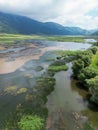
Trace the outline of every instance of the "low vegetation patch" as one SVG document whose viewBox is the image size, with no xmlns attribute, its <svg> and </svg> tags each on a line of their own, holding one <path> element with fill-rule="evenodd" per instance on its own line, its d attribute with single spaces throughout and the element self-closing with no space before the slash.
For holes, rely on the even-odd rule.
<svg viewBox="0 0 98 130">
<path fill-rule="evenodd" d="M 46 101 L 47 101 L 47 97 L 51 92 L 52 91 L 53 91 L 55 83 L 55 79 L 52 77 L 43 77 L 45 76 L 41 77 L 37 79 L 35 87 L 31 89 L 31 91 L 26 94 L 24 99 L 22 103 L 21 104 L 17 104 L 16 108 L 16 112 L 9 116 L 5 122 L 4 125 L 4 130 L 14 130 L 18 129 L 19 130 L 45 130 L 46 120 L 46 119 L 48 115 L 48 111 L 45 105 Z M 19 88 L 18 94 L 22 94 L 22 93 L 26 92 L 26 88 L 21 88 L 20 90 Z"/>
<path fill-rule="evenodd" d="M 63 71 L 64 70 L 65 71 L 69 68 L 65 65 L 60 65 L 62 66 L 50 66 L 48 69 L 48 71 L 58 72 L 59 71 Z"/>
<path fill-rule="evenodd" d="M 64 36 L 53 36 L 49 37 L 51 36 L 46 36 L 46 39 L 53 41 L 57 41 L 66 42 L 84 42 L 84 37 L 78 37 Z"/>
<path fill-rule="evenodd" d="M 4 93 L 9 94 L 13 94 L 11 95 L 15 94 L 17 90 L 17 86 L 10 86 L 4 89 Z"/>
<path fill-rule="evenodd" d="M 26 115 L 25 117 L 24 115 L 18 123 L 18 127 L 19 125 L 20 130 L 43 130 L 44 128 L 44 120 L 40 117 L 36 115 Z"/>
<path fill-rule="evenodd" d="M 84 127 L 84 130 L 94 130 L 94 128 L 88 123 L 86 123 Z"/>
<path fill-rule="evenodd" d="M 0 34 L 0 44 L 13 44 L 18 42 L 18 44 L 20 40 L 20 43 L 24 43 L 24 40 L 35 39 L 43 39 L 43 37 L 36 35 L 28 35 L 14 34 Z"/>
<path fill-rule="evenodd" d="M 84 42 L 84 37 L 76 37 L 62 36 L 44 36 L 40 35 L 42 36 L 38 35 L 28 35 L 14 34 L 0 34 L 0 44 L 13 44 L 17 42 L 18 40 L 18 42 L 21 41 L 20 43 L 24 43 L 24 40 L 35 39 L 40 39 L 52 41 L 69 42 L 80 42 L 78 43 L 83 42 Z"/>
<path fill-rule="evenodd" d="M 27 88 L 20 88 L 17 92 L 17 94 L 22 94 L 26 92 L 27 92 Z"/>
<path fill-rule="evenodd" d="M 65 66 L 65 61 L 57 61 L 55 62 L 49 66 L 48 71 L 56 72 L 65 70 L 65 72 L 68 68 L 66 64 Z"/>
</svg>

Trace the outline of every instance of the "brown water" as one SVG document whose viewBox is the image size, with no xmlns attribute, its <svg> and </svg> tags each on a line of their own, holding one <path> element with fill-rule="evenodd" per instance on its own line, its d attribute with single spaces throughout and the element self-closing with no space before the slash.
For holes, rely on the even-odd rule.
<svg viewBox="0 0 98 130">
<path fill-rule="evenodd" d="M 47 52 L 47 51 L 60 49 L 61 50 L 75 50 L 86 49 L 91 46 L 89 44 L 75 43 L 50 42 L 48 41 L 40 41 L 44 44 L 42 48 L 40 45 L 35 48 L 30 48 L 23 50 L 9 53 L 4 57 L 0 58 L 0 129 L 2 130 L 3 123 L 7 118 L 7 116 L 15 111 L 18 105 L 24 102 L 26 96 L 30 90 L 34 85 L 36 77 L 37 77 L 41 76 L 51 62 L 50 61 L 46 61 L 47 58 L 56 57 L 52 54 Z M 47 121 L 47 129 L 52 130 L 82 130 L 83 124 L 83 123 L 88 120 L 92 123 L 91 124 L 95 126 L 97 130 L 98 126 L 97 121 L 98 123 L 98 111 L 94 111 L 89 105 L 89 103 L 87 99 L 86 100 L 87 91 L 83 90 L 76 86 L 76 82 L 71 79 L 72 70 L 71 72 L 71 64 L 68 64 L 69 68 L 69 70 L 65 72 L 63 71 L 55 74 L 56 82 L 55 89 L 48 97 L 47 107 L 49 111 L 49 115 Z M 40 65 L 44 67 L 44 68 L 41 72 L 37 72 L 36 73 L 35 68 Z M 19 91 L 21 88 L 25 88 L 26 92 L 20 94 Z"/>
</svg>

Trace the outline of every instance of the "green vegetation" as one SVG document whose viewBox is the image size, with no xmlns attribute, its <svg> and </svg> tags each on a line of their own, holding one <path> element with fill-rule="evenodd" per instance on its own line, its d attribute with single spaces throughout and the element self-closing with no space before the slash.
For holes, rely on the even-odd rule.
<svg viewBox="0 0 98 130">
<path fill-rule="evenodd" d="M 98 58 L 97 47 L 93 47 L 85 51 L 57 51 L 56 53 L 58 54 L 57 61 L 51 64 L 48 69 L 48 76 L 44 75 L 37 80 L 36 83 L 35 87 L 30 91 L 30 93 L 25 96 L 25 100 L 22 104 L 18 104 L 16 107 L 16 110 L 15 115 L 9 118 L 5 124 L 5 130 L 13 129 L 24 130 L 44 130 L 47 116 L 48 114 L 48 112 L 45 106 L 45 104 L 47 100 L 47 95 L 49 95 L 54 88 L 55 83 L 55 79 L 52 77 L 50 76 L 53 76 L 55 72 L 61 71 L 63 70 L 67 70 L 68 68 L 65 63 L 69 61 L 73 61 L 73 68 L 72 66 L 74 77 L 76 78 L 85 86 L 88 88 L 92 95 L 91 100 L 92 101 L 96 103 L 98 103 L 98 85 L 97 68 Z M 37 36 L 16 35 L 11 35 L 10 33 L 10 37 L 5 34 L 1 34 L 0 37 L 2 37 L 0 40 L 1 41 L 5 43 L 12 43 L 18 40 L 30 39 L 37 38 Z M 16 86 L 12 86 L 9 88 L 5 89 L 5 92 L 17 94 L 21 94 L 26 92 L 28 90 L 25 88 L 17 89 Z M 42 66 L 38 66 L 37 68 L 36 66 L 36 71 L 40 71 L 44 68 Z M 85 130 L 93 130 L 90 126 L 86 125 L 84 129 Z M 63 40 L 67 41 L 68 40 L 67 38 L 63 39 Z M 50 39 L 52 38 L 48 39 L 47 36 L 46 39 L 51 40 Z M 41 37 L 39 38 L 45 38 L 46 37 Z M 71 39 L 74 40 L 74 39 L 75 38 Z M 8 41 L 8 42 L 5 41 L 9 40 Z M 8 40 L 7 38 L 8 36 Z M 95 66 L 96 64 L 96 68 Z"/>
<path fill-rule="evenodd" d="M 97 104 L 98 104 L 98 51 L 97 53 L 98 48 L 94 46 L 92 47 L 86 51 L 85 52 L 81 52 L 81 56 L 80 54 L 76 56 L 76 58 L 73 62 L 72 71 L 73 69 L 73 76 L 79 80 L 81 84 L 87 88 L 88 88 L 88 89 L 91 93 L 92 97 L 90 99 Z"/>
<path fill-rule="evenodd" d="M 46 39 L 47 39 L 51 41 L 55 41 L 68 42 L 84 42 L 84 37 L 79 37 L 65 36 L 50 36 L 52 37 L 48 36 L 48 38 L 46 35 Z"/>
<path fill-rule="evenodd" d="M 55 79 L 51 77 L 45 77 L 47 78 L 41 77 L 43 78 L 39 78 L 37 81 L 37 86 L 36 84 L 35 88 L 38 92 L 39 89 L 40 93 L 40 96 L 43 97 L 43 98 L 46 102 L 46 97 L 49 93 L 50 95 L 50 93 L 54 88 L 55 83 Z"/>
<path fill-rule="evenodd" d="M 71 51 L 67 50 L 65 51 L 60 50 L 53 52 L 55 53 L 59 56 L 63 57 L 64 56 L 74 56 L 80 53 L 81 51 L 80 50 L 76 51 Z"/>
<path fill-rule="evenodd" d="M 78 79 L 81 84 L 87 88 L 88 88 L 88 89 L 91 93 L 92 97 L 90 98 L 91 100 L 92 101 L 98 104 L 98 79 L 97 81 L 98 75 L 98 47 L 96 46 L 94 46 L 85 51 L 58 51 L 54 52 L 59 56 L 56 58 L 60 60 L 63 59 L 68 62 L 72 61 L 72 66 L 73 74 L 74 78 Z M 52 65 L 48 68 L 52 71 L 55 71 L 56 67 Z"/>
<path fill-rule="evenodd" d="M 91 50 L 93 54 L 96 54 L 97 50 L 98 52 L 98 47 L 96 46 L 94 46 L 89 49 Z"/>
<path fill-rule="evenodd" d="M 44 122 L 43 119 L 35 115 L 34 116 L 32 115 L 33 116 L 29 115 L 25 115 L 27 116 L 23 116 L 20 121 L 19 123 L 18 121 L 18 125 L 20 129 L 21 130 L 43 130 L 44 126 Z"/>
<path fill-rule="evenodd" d="M 65 70 L 65 71 L 69 68 L 65 65 L 61 65 L 59 66 L 51 66 L 47 69 L 50 71 L 56 72 Z"/>
<path fill-rule="evenodd" d="M 65 70 L 65 72 L 68 68 L 65 64 L 65 62 L 63 61 L 57 61 L 55 62 L 49 66 L 48 71 L 55 72 L 61 71 Z"/>
<path fill-rule="evenodd" d="M 80 59 L 76 60 L 73 62 L 72 70 L 73 68 L 73 73 L 74 77 L 78 78 L 78 76 L 81 72 L 84 67 L 84 62 Z"/>
<path fill-rule="evenodd" d="M 48 40 L 51 41 L 66 42 L 76 42 L 79 43 L 77 42 L 81 43 L 79 42 L 85 43 L 85 40 L 84 39 L 88 37 L 84 37 L 70 36 L 53 36 L 39 35 L 30 35 L 16 34 L 11 34 L 1 33 L 0 36 L 0 44 L 15 44 L 20 42 L 21 44 L 25 42 L 25 40 L 38 39 Z M 97 44 L 98 43 L 94 43 L 96 47 Z"/>
<path fill-rule="evenodd" d="M 19 104 L 17 104 L 16 108 L 16 112 L 9 116 L 8 117 L 4 124 L 4 130 L 17 130 L 15 129 L 22 130 L 45 130 L 46 119 L 48 114 L 48 111 L 45 105 L 45 104 L 47 100 L 47 95 L 49 95 L 54 88 L 55 83 L 55 79 L 52 77 L 47 76 L 47 77 L 43 75 L 43 76 L 37 79 L 35 87 L 31 89 L 31 91 L 27 94 L 25 96 L 25 100 L 24 98 L 23 103 Z M 19 94 L 20 94 L 25 91 L 26 91 L 25 88 L 21 88 L 23 89 L 20 89 Z"/>
<path fill-rule="evenodd" d="M 98 70 L 98 53 L 97 53 L 93 56 L 92 61 L 92 62 L 90 66 L 93 67 L 97 72 Z"/>
<path fill-rule="evenodd" d="M 8 34 L 4 33 L 6 34 L 0 34 L 0 44 L 6 44 L 4 43 L 9 44 L 19 43 L 20 41 L 21 44 L 24 43 L 24 40 L 37 39 L 42 39 L 51 41 L 55 41 L 68 42 L 84 42 L 84 37 L 77 37 L 63 36 L 53 36 L 49 37 L 51 36 L 37 35 L 28 35 L 14 34 Z"/>
<path fill-rule="evenodd" d="M 37 39 L 42 39 L 43 37 L 36 35 L 23 35 L 19 34 L 21 35 L 17 34 L 0 34 L 0 44 L 6 44 L 4 43 L 9 44 L 20 43 L 18 42 L 24 43 L 24 40 Z"/>
<path fill-rule="evenodd" d="M 14 95 L 21 94 L 27 92 L 27 88 L 24 87 L 20 88 L 16 87 L 18 86 L 10 86 L 6 88 L 3 90 L 4 95 L 5 94 L 9 94 Z"/>
<path fill-rule="evenodd" d="M 17 92 L 17 94 L 21 94 L 27 92 L 27 88 L 20 88 Z"/>
<path fill-rule="evenodd" d="M 96 102 L 94 103 L 98 104 L 98 76 L 95 77 L 90 79 L 86 79 L 87 85 L 88 86 L 91 93 L 92 94 L 91 101 Z"/>
<path fill-rule="evenodd" d="M 94 128 L 93 127 L 88 124 L 90 123 L 86 123 L 84 127 L 84 130 L 94 130 Z"/>
<path fill-rule="evenodd" d="M 83 68 L 81 72 L 78 76 L 78 78 L 81 84 L 82 84 L 87 87 L 88 86 L 87 83 L 87 79 L 90 79 L 96 76 L 97 74 L 96 70 L 92 67 L 87 67 Z"/>
</svg>

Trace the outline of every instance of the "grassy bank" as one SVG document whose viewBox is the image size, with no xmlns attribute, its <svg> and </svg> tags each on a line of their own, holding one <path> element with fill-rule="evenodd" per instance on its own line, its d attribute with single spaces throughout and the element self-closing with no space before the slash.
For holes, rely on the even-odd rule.
<svg viewBox="0 0 98 130">
<path fill-rule="evenodd" d="M 91 65 L 89 66 L 93 67 L 97 72 L 98 70 L 98 52 L 93 56 Z"/>
</svg>

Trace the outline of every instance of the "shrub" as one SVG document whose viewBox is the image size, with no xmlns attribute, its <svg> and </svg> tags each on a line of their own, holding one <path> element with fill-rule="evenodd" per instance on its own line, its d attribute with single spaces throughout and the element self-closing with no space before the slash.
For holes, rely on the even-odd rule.
<svg viewBox="0 0 98 130">
<path fill-rule="evenodd" d="M 44 126 L 44 120 L 40 117 L 36 115 L 31 115 L 33 116 L 29 115 L 25 115 L 27 116 L 23 116 L 20 121 L 19 123 L 18 121 L 18 125 L 20 129 L 21 130 L 43 130 Z"/>
</svg>

